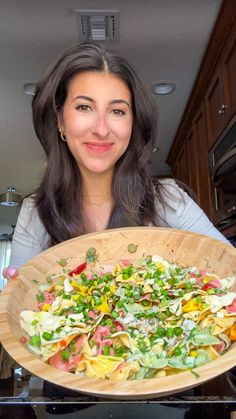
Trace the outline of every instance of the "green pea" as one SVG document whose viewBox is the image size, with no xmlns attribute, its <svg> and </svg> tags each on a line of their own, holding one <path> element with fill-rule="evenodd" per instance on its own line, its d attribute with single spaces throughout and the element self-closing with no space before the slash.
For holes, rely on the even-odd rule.
<svg viewBox="0 0 236 419">
<path fill-rule="evenodd" d="M 182 353 L 182 352 L 181 348 L 177 346 L 174 350 L 174 352 L 176 356 L 180 356 Z"/>
<path fill-rule="evenodd" d="M 42 337 L 46 340 L 48 341 L 52 339 L 53 335 L 53 332 L 43 332 Z"/>
<path fill-rule="evenodd" d="M 167 318 L 166 317 L 165 313 L 161 312 L 159 312 L 158 314 L 157 312 L 157 318 L 161 321 L 163 321 Z"/>
<path fill-rule="evenodd" d="M 39 335 L 35 335 L 31 337 L 30 340 L 30 344 L 34 346 L 40 346 L 41 340 Z"/>
<path fill-rule="evenodd" d="M 174 329 L 174 333 L 176 336 L 180 336 L 183 332 L 183 331 L 182 327 L 175 327 Z"/>
<path fill-rule="evenodd" d="M 197 298 L 196 296 L 196 302 L 198 303 L 202 303 L 202 297 L 198 296 Z"/>
<path fill-rule="evenodd" d="M 164 337 L 165 333 L 165 332 L 164 328 L 158 327 L 158 328 L 156 333 L 159 338 L 160 338 Z"/>
<path fill-rule="evenodd" d="M 63 361 L 68 361 L 69 359 L 70 354 L 69 350 L 66 349 L 62 351 L 61 354 Z"/>
<path fill-rule="evenodd" d="M 169 339 L 170 338 L 174 337 L 174 332 L 173 328 L 168 328 L 166 331 L 166 335 Z"/>
<path fill-rule="evenodd" d="M 128 251 L 131 253 L 135 253 L 137 249 L 138 245 L 133 244 L 135 243 L 130 243 L 128 246 Z"/>
</svg>

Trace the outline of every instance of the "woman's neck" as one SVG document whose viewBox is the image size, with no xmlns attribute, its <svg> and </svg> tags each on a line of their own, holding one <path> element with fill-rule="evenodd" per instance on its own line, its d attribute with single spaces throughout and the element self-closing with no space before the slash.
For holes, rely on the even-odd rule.
<svg viewBox="0 0 236 419">
<path fill-rule="evenodd" d="M 83 196 L 83 200 L 98 198 L 101 200 L 105 199 L 111 196 L 111 189 L 112 179 L 113 173 L 109 172 L 101 173 L 91 173 L 85 172 L 82 174 Z"/>
<path fill-rule="evenodd" d="M 88 222 L 87 223 L 88 232 L 99 231 L 103 230 L 107 227 L 112 209 L 113 203 L 111 192 L 112 177 L 112 173 L 110 172 L 108 173 L 88 173 L 82 173 L 83 184 L 83 192 L 82 196 L 83 204 L 83 209 Z"/>
</svg>

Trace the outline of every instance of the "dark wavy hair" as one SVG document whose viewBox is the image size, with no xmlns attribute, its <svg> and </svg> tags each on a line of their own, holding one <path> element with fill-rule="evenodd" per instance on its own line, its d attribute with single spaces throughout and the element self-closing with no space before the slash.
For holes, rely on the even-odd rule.
<svg viewBox="0 0 236 419">
<path fill-rule="evenodd" d="M 45 151 L 47 158 L 47 166 L 41 183 L 35 194 L 35 200 L 39 215 L 50 237 L 49 246 L 88 232 L 86 220 L 82 207 L 82 181 L 80 171 L 77 164 L 66 143 L 61 140 L 58 128 L 58 119 L 67 95 L 67 87 L 69 82 L 74 75 L 87 71 L 108 72 L 114 75 L 124 82 L 131 92 L 132 100 L 133 123 L 131 139 L 126 151 L 116 164 L 112 184 L 112 194 L 114 205 L 107 227 L 112 228 L 129 226 L 158 225 L 160 221 L 156 213 L 155 202 L 156 198 L 161 204 L 166 205 L 161 184 L 156 180 L 155 187 L 149 172 L 149 160 L 157 134 L 157 110 L 151 94 L 144 86 L 127 61 L 114 52 L 110 51 L 95 43 L 83 43 L 67 50 L 47 72 L 36 88 L 36 92 L 32 104 L 34 128 L 37 136 Z"/>
</svg>

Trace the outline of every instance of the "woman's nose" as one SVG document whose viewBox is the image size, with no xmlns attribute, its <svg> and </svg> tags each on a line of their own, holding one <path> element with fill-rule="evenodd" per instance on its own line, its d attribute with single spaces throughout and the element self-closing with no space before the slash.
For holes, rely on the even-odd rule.
<svg viewBox="0 0 236 419">
<path fill-rule="evenodd" d="M 107 136 L 109 132 L 109 127 L 108 122 L 106 119 L 106 115 L 102 114 L 99 114 L 96 119 L 93 130 L 94 133 L 98 135 L 102 138 L 108 137 Z"/>
</svg>

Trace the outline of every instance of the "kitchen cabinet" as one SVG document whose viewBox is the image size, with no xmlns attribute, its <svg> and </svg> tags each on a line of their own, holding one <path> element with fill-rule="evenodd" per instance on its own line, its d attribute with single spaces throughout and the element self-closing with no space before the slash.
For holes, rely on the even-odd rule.
<svg viewBox="0 0 236 419">
<path fill-rule="evenodd" d="M 213 146 L 234 115 L 236 114 L 236 24 L 234 26 L 227 42 L 221 58 L 217 66 L 206 94 L 205 100 L 207 120 L 208 145 L 209 149 Z"/>
<path fill-rule="evenodd" d="M 188 161 L 188 183 L 191 188 L 194 192 L 196 196 L 196 199 L 199 200 L 199 184 L 198 163 L 198 150 L 195 133 L 193 129 L 191 129 L 187 137 L 186 142 Z"/>
<path fill-rule="evenodd" d="M 207 132 L 206 129 L 206 118 L 204 105 L 203 103 L 199 110 L 195 116 L 190 130 L 184 142 L 180 152 L 177 158 L 173 173 L 173 177 L 183 182 L 191 188 L 195 195 L 196 200 L 207 215 L 211 218 L 212 214 L 212 191 L 209 168 L 208 157 Z"/>
<path fill-rule="evenodd" d="M 216 143 L 236 118 L 236 0 L 223 0 L 222 7 L 217 20 L 198 74 L 183 116 L 166 161 L 172 168 L 173 176 L 184 182 L 193 189 L 200 205 L 212 221 L 217 223 L 216 217 L 214 189 L 211 179 L 209 155 Z"/>
<path fill-rule="evenodd" d="M 221 62 L 222 74 L 222 79 L 224 90 L 224 100 L 226 105 L 225 112 L 225 119 L 226 125 L 236 113 L 236 24 L 235 24 L 232 31 L 231 35 L 228 40 L 225 50 L 223 54 Z"/>
<path fill-rule="evenodd" d="M 187 148 L 184 144 L 180 151 L 180 152 L 177 159 L 176 160 L 176 164 L 173 169 L 173 173 L 174 177 L 175 178 L 188 185 L 189 183 L 189 170 L 188 153 Z"/>
<path fill-rule="evenodd" d="M 222 75 L 220 69 L 217 69 L 217 71 L 214 75 L 210 85 L 206 94 L 205 100 L 207 121 L 207 135 L 208 133 L 207 139 L 209 150 L 223 130 L 226 124 L 225 119 L 225 115 L 227 106 L 224 99 L 223 85 L 222 80 Z"/>
<path fill-rule="evenodd" d="M 209 218 L 213 217 L 212 216 L 212 189 L 210 176 L 208 156 L 207 129 L 206 131 L 206 116 L 204 104 L 203 103 L 200 107 L 193 120 L 193 131 L 195 139 L 196 150 L 194 150 L 195 154 L 191 153 L 192 159 L 195 155 L 195 161 L 197 165 L 198 169 L 196 173 L 198 184 L 198 197 L 200 205 Z"/>
</svg>

